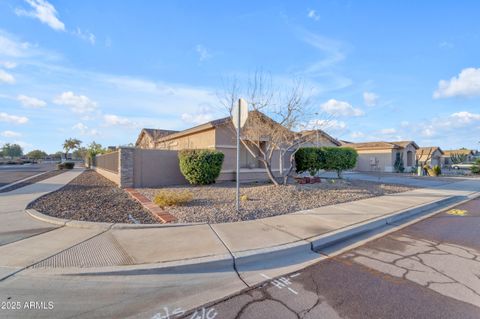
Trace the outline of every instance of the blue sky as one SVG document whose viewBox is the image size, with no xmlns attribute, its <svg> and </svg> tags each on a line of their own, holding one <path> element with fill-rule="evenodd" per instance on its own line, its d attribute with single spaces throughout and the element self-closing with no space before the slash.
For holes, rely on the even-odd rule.
<svg viewBox="0 0 480 319">
<path fill-rule="evenodd" d="M 326 130 L 337 138 L 358 141 L 413 139 L 422 146 L 437 145 L 445 149 L 461 147 L 480 148 L 480 26 L 478 22 L 479 1 L 422 1 L 198 1 L 79 1 L 5 0 L 0 2 L 0 144 L 18 142 L 27 150 L 38 148 L 51 152 L 59 150 L 64 138 L 77 137 L 86 144 L 94 140 L 106 146 L 133 143 L 142 127 L 181 129 L 225 115 L 217 96 L 223 89 L 226 79 L 236 77 L 241 80 L 259 68 L 269 72 L 277 84 L 293 78 L 302 78 L 310 89 L 312 105 L 322 114 L 332 113 L 332 120 Z"/>
</svg>

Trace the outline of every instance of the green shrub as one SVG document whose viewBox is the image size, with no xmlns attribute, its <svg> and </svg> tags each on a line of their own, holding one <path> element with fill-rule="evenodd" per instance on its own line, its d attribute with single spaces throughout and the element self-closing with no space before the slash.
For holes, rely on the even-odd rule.
<svg viewBox="0 0 480 319">
<path fill-rule="evenodd" d="M 296 169 L 297 173 L 309 172 L 310 175 L 313 176 L 324 166 L 324 153 L 322 149 L 317 147 L 305 147 L 297 150 L 295 154 L 295 161 Z"/>
<path fill-rule="evenodd" d="M 320 169 L 336 171 L 340 179 L 342 171 L 355 168 L 358 156 L 357 152 L 353 148 L 345 147 L 307 147 L 305 148 L 300 148 L 295 155 L 296 170 L 298 173 L 309 172 L 313 177 Z"/>
<path fill-rule="evenodd" d="M 433 172 L 434 176 L 438 176 L 441 175 L 442 171 L 441 173 L 441 170 L 440 166 L 437 165 L 433 167 Z"/>
<path fill-rule="evenodd" d="M 476 163 L 471 167 L 471 172 L 474 174 L 480 174 L 480 159 L 478 159 L 474 162 Z"/>
<path fill-rule="evenodd" d="M 161 190 L 154 196 L 154 203 L 161 207 L 174 206 L 182 205 L 189 202 L 193 199 L 193 194 L 189 191 L 185 190 L 183 191 Z"/>
<path fill-rule="evenodd" d="M 74 162 L 66 162 L 62 163 L 57 163 L 57 168 L 58 170 L 67 169 L 73 169 L 75 164 Z"/>
<path fill-rule="evenodd" d="M 403 153 L 397 153 L 397 155 L 396 160 L 394 164 L 394 168 L 396 173 L 403 173 L 405 169 L 404 164 L 403 157 Z"/>
<path fill-rule="evenodd" d="M 179 152 L 179 160 L 180 170 L 189 183 L 203 185 L 214 183 L 220 173 L 225 155 L 221 152 L 212 150 L 203 150 L 183 150 Z"/>
<path fill-rule="evenodd" d="M 73 169 L 75 165 L 75 163 L 73 162 L 66 162 L 64 163 L 63 163 L 66 169 Z"/>
<path fill-rule="evenodd" d="M 324 164 L 322 168 L 326 170 L 335 170 L 339 178 L 341 178 L 341 174 L 344 170 L 353 169 L 357 162 L 358 154 L 355 149 L 347 147 L 322 147 L 324 155 Z"/>
</svg>

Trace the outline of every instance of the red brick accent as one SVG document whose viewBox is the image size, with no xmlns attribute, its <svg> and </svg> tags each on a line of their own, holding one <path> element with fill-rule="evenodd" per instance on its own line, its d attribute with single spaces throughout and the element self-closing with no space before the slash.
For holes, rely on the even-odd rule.
<svg viewBox="0 0 480 319">
<path fill-rule="evenodd" d="M 169 223 L 177 221 L 177 219 L 167 211 L 164 210 L 157 205 L 152 202 L 146 197 L 134 189 L 132 188 L 123 188 L 129 195 L 140 203 L 141 203 L 144 208 L 148 211 L 158 220 L 162 223 Z"/>
</svg>

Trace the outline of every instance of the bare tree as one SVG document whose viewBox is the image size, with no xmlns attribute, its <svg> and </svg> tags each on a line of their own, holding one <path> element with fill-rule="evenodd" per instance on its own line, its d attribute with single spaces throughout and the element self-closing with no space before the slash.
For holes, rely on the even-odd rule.
<svg viewBox="0 0 480 319">
<path fill-rule="evenodd" d="M 273 173 L 272 164 L 274 157 L 279 157 L 279 168 L 281 183 L 286 184 L 293 170 L 295 154 L 300 147 L 306 143 L 315 141 L 318 136 L 314 130 L 307 132 L 297 132 L 299 128 L 306 126 L 317 113 L 310 112 L 310 102 L 305 93 L 303 81 L 299 80 L 292 81 L 292 85 L 285 89 L 274 86 L 270 75 L 257 71 L 248 79 L 246 89 L 242 90 L 238 80 L 234 79 L 220 97 L 220 101 L 230 115 L 233 107 L 240 97 L 245 98 L 249 105 L 249 117 L 241 133 L 241 143 L 250 154 L 264 165 L 267 175 L 275 185 L 280 185 Z M 320 123 L 328 123 L 324 120 L 310 123 L 312 129 Z"/>
<path fill-rule="evenodd" d="M 421 165 L 422 167 L 428 163 L 431 159 L 433 155 L 434 151 L 434 149 L 432 148 L 428 148 L 428 152 L 427 154 L 426 149 L 421 149 L 420 155 L 417 151 L 416 153 L 416 157 L 417 165 Z"/>
</svg>

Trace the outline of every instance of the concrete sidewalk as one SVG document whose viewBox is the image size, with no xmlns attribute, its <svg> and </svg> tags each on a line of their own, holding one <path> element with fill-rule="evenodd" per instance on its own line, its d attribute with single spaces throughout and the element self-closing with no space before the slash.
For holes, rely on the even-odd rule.
<svg viewBox="0 0 480 319">
<path fill-rule="evenodd" d="M 480 190 L 480 181 L 472 180 L 458 182 L 391 195 L 377 197 L 257 220 L 222 224 L 140 225 L 78 222 L 52 218 L 34 211 L 27 215 L 24 210 L 27 204 L 45 194 L 60 188 L 81 173 L 82 169 L 76 169 L 32 185 L 0 195 L 0 216 L 2 220 L 0 227 L 0 265 L 6 275 L 31 267 L 56 269 L 74 267 L 82 268 L 115 267 L 150 264 L 156 267 L 169 267 L 179 264 L 186 264 L 229 261 L 241 274 L 243 269 L 247 272 L 251 269 L 269 269 L 287 267 L 295 263 L 315 261 L 320 257 L 315 251 L 325 246 L 398 220 L 444 207 L 476 195 Z M 242 279 L 252 284 L 257 283 L 246 274 Z M 281 263 L 285 256 L 288 262 Z"/>
<path fill-rule="evenodd" d="M 0 196 L 0 285 L 10 294 L 24 291 L 33 285 L 32 291 L 51 291 L 50 296 L 59 302 L 59 312 L 68 316 L 89 309 L 97 315 L 109 315 L 112 308 L 122 304 L 128 290 L 133 308 L 123 311 L 122 316 L 152 316 L 151 309 L 144 313 L 140 305 L 147 303 L 192 309 L 213 300 L 225 297 L 271 278 L 304 268 L 331 255 L 333 244 L 359 240 L 350 238 L 354 235 L 372 236 L 371 230 L 391 231 L 398 227 L 398 220 L 438 211 L 463 200 L 477 196 L 480 191 L 480 180 L 471 180 L 452 183 L 391 195 L 378 197 L 258 220 L 224 224 L 166 225 L 143 225 L 91 223 L 55 219 L 36 212 L 26 213 L 24 209 L 32 201 L 46 193 L 57 190 L 81 173 L 82 169 L 76 169 Z M 82 303 L 72 303 L 66 292 L 80 289 Z M 91 298 L 91 287 L 102 290 L 98 298 Z"/>
</svg>

